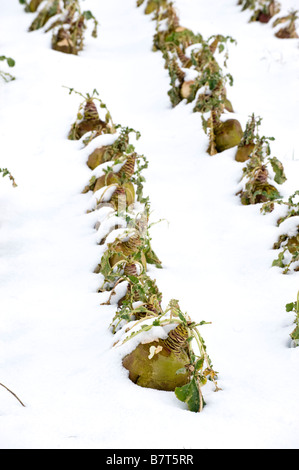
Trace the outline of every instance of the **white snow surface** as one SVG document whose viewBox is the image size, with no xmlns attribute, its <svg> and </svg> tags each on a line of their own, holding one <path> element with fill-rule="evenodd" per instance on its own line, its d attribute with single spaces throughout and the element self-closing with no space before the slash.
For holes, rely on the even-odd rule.
<svg viewBox="0 0 299 470">
<path fill-rule="evenodd" d="M 0 381 L 16 393 L 27 407 L 23 408 L 12 395 L 0 386 L 0 449 L 126 449 L 193 449 L 298 448 L 299 348 L 291 348 L 289 335 L 293 328 L 294 314 L 285 312 L 285 304 L 296 300 L 299 274 L 282 275 L 281 269 L 270 267 L 277 254 L 271 248 L 283 229 L 275 224 L 283 208 L 262 216 L 258 206 L 243 207 L 235 194 L 239 187 L 243 166 L 234 160 L 235 148 L 212 157 L 206 153 L 208 142 L 201 125 L 201 116 L 183 102 L 173 110 L 168 97 L 169 79 L 161 54 L 151 50 L 155 24 L 133 0 L 85 0 L 84 9 L 91 10 L 100 23 L 98 39 L 86 32 L 85 49 L 76 57 L 51 50 L 51 34 L 27 31 L 34 15 L 25 13 L 17 0 L 0 0 L 0 54 L 16 59 L 15 81 L 0 85 L 0 167 L 8 167 L 19 186 L 14 189 L 7 177 L 0 180 Z M 86 94 L 96 88 L 116 122 L 142 132 L 135 149 L 149 159 L 145 192 L 151 199 L 152 220 L 167 219 L 151 228 L 153 248 L 164 263 L 162 271 L 150 266 L 149 275 L 156 278 L 166 306 L 171 298 L 178 299 L 181 307 L 193 320 L 212 322 L 200 328 L 215 369 L 219 372 L 219 393 L 207 384 L 203 389 L 206 406 L 201 414 L 189 412 L 173 393 L 141 388 L 132 383 L 122 365 L 122 348 L 112 348 L 115 338 L 109 329 L 116 307 L 101 305 L 108 297 L 97 292 L 103 278 L 94 272 L 102 253 L 95 227 L 99 217 L 96 212 L 87 213 L 92 195 L 81 193 L 92 174 L 86 164 L 88 151 L 81 142 L 68 141 L 67 136 L 81 101 L 79 95 L 69 95 L 65 85 Z M 229 46 L 228 70 L 234 78 L 234 85 L 227 90 L 235 112 L 243 127 L 252 113 L 262 117 L 261 134 L 276 137 L 271 144 L 272 153 L 283 162 L 288 180 L 281 188 L 282 196 L 287 197 L 298 189 L 299 159 L 298 127 L 299 85 L 299 40 L 283 40 L 275 38 L 272 24 L 248 23 L 250 12 L 241 12 L 236 0 L 175 0 L 181 24 L 206 37 L 216 34 L 230 35 L 238 42 Z M 298 7 L 297 0 L 281 0 L 283 13 Z M 112 137 L 100 138 L 108 144 Z M 295 221 L 289 219 L 288 230 Z"/>
</svg>

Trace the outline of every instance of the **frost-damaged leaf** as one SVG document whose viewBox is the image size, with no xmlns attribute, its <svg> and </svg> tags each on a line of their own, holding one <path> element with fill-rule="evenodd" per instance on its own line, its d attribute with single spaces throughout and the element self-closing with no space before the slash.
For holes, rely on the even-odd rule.
<svg viewBox="0 0 299 470">
<path fill-rule="evenodd" d="M 93 19 L 91 18 L 94 18 L 94 16 L 90 10 L 86 11 L 85 12 L 84 10 L 83 15 L 87 20 Z"/>
<path fill-rule="evenodd" d="M 287 179 L 284 170 L 284 168 L 281 162 L 275 157 L 269 159 L 270 162 L 273 170 L 275 174 L 274 181 L 279 184 L 283 184 Z"/>
<path fill-rule="evenodd" d="M 196 363 L 195 366 L 195 371 L 198 371 L 202 369 L 204 364 L 204 361 L 205 359 L 203 355 Z"/>
<path fill-rule="evenodd" d="M 14 67 L 15 65 L 15 60 L 11 58 L 7 58 L 7 63 L 9 67 Z"/>
<path fill-rule="evenodd" d="M 187 321 L 183 314 L 179 311 L 178 310 L 178 315 L 180 319 L 184 325 L 187 325 Z"/>
<path fill-rule="evenodd" d="M 285 266 L 284 261 L 284 251 L 280 253 L 277 259 L 274 260 L 272 264 L 273 267 L 277 266 L 283 268 Z"/>
<path fill-rule="evenodd" d="M 156 266 L 157 268 L 161 269 L 162 267 L 162 263 L 155 253 L 152 249 L 149 243 L 148 245 L 144 251 L 146 257 L 146 261 L 150 264 L 152 264 Z"/>
<path fill-rule="evenodd" d="M 286 305 L 286 312 L 291 312 L 295 309 L 296 303 L 290 303 Z"/>
<path fill-rule="evenodd" d="M 193 378 L 190 382 L 190 383 L 185 385 L 181 387 L 177 387 L 175 390 L 175 394 L 177 398 L 181 401 L 186 403 L 188 407 L 189 411 L 195 412 L 199 412 L 201 408 L 201 401 L 200 392 L 195 378 Z"/>
</svg>

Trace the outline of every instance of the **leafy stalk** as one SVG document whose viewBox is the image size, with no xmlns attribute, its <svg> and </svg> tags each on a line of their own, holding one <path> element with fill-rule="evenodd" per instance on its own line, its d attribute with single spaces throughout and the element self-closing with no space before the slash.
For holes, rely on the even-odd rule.
<svg viewBox="0 0 299 470">
<path fill-rule="evenodd" d="M 0 77 L 6 82 L 12 81 L 15 80 L 15 77 L 10 74 L 11 73 L 4 72 L 0 70 Z M 15 60 L 9 57 L 4 56 L 0 56 L 0 61 L 5 61 L 9 67 L 14 67 L 15 65 Z"/>
<path fill-rule="evenodd" d="M 261 118 L 256 118 L 253 114 L 247 124 L 243 138 L 240 144 L 240 147 L 251 144 L 252 146 L 248 161 L 246 165 L 243 169 L 243 174 L 242 179 L 246 178 L 245 188 L 239 192 L 242 204 L 271 203 L 267 206 L 270 213 L 274 208 L 273 202 L 281 197 L 276 187 L 270 184 L 268 166 L 270 165 L 274 173 L 274 181 L 278 184 L 283 184 L 286 180 L 283 165 L 276 157 L 271 157 L 271 150 L 269 141 L 276 140 L 272 137 L 259 136 L 259 126 L 261 123 Z"/>
<path fill-rule="evenodd" d="M 295 327 L 293 331 L 290 335 L 292 340 L 292 344 L 295 348 L 299 346 L 299 290 L 298 292 L 296 301 L 288 304 L 286 306 L 286 311 L 289 312 L 294 312 L 296 316 L 295 317 L 294 324 L 295 322 Z"/>
<path fill-rule="evenodd" d="M 13 188 L 14 187 L 17 187 L 17 185 L 13 176 L 7 168 L 0 168 L 0 175 L 2 172 L 2 177 L 8 176 L 12 183 Z"/>
</svg>

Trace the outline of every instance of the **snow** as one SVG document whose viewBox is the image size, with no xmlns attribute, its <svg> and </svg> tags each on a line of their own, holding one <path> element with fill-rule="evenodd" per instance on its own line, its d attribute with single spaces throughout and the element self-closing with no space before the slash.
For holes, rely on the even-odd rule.
<svg viewBox="0 0 299 470">
<path fill-rule="evenodd" d="M 91 10 L 99 22 L 99 34 L 96 40 L 87 31 L 84 49 L 77 58 L 51 50 L 51 35 L 42 31 L 26 32 L 34 16 L 25 13 L 17 0 L 0 0 L 1 53 L 16 60 L 16 67 L 8 71 L 17 77 L 14 82 L 0 84 L 0 166 L 9 168 L 19 186 L 14 189 L 7 177 L 0 180 L 0 296 L 1 300 L 0 381 L 16 393 L 25 404 L 25 408 L 0 386 L 0 448 L 133 449 L 298 448 L 299 348 L 291 348 L 290 334 L 293 329 L 294 313 L 285 313 L 285 304 L 295 300 L 298 288 L 298 273 L 283 275 L 280 268 L 270 266 L 278 253 L 272 249 L 280 234 L 295 227 L 295 221 L 290 219 L 277 228 L 276 221 L 285 209 L 279 206 L 272 214 L 261 215 L 259 206 L 242 206 L 237 195 L 243 166 L 234 160 L 235 148 L 212 157 L 207 154 L 208 140 L 201 127 L 201 116 L 183 102 L 172 110 L 168 95 L 169 79 L 161 54 L 151 51 L 155 25 L 132 0 L 84 1 L 84 9 Z M 151 199 L 152 220 L 167 219 L 151 228 L 153 248 L 163 262 L 163 270 L 149 267 L 149 276 L 156 278 L 165 307 L 172 298 L 178 299 L 181 307 L 193 320 L 213 323 L 200 328 L 215 369 L 220 372 L 218 383 L 222 390 L 216 393 L 207 384 L 203 389 L 206 406 L 201 414 L 189 412 L 173 393 L 140 388 L 130 381 L 121 362 L 125 349 L 112 347 L 116 339 L 109 328 L 115 313 L 115 305 L 102 305 L 107 299 L 107 293 L 97 293 L 103 277 L 94 273 L 103 252 L 95 226 L 101 216 L 93 211 L 88 213 L 93 196 L 81 193 L 93 174 L 86 165 L 88 152 L 114 141 L 111 136 L 102 136 L 85 148 L 82 142 L 68 141 L 67 136 L 80 104 L 80 97 L 70 93 L 63 87 L 71 87 L 84 93 L 97 89 L 115 122 L 141 131 L 141 138 L 134 145 L 149 161 L 144 191 Z M 243 127 L 252 113 L 262 117 L 261 134 L 276 137 L 271 144 L 272 154 L 283 162 L 288 180 L 279 190 L 286 199 L 298 188 L 299 143 L 297 138 L 298 128 L 299 40 L 282 40 L 275 37 L 272 24 L 248 23 L 250 11 L 241 12 L 236 0 L 175 0 L 181 23 L 206 38 L 214 34 L 231 35 L 238 43 L 229 45 L 228 71 L 234 78 L 234 85 L 227 92 L 236 112 L 226 116 L 239 119 Z M 297 0 L 281 0 L 283 14 L 296 7 Z"/>
</svg>

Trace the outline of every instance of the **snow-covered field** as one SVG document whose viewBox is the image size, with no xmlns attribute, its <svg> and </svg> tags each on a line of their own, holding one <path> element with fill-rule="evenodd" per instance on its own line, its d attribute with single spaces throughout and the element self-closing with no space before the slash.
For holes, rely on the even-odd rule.
<svg viewBox="0 0 299 470">
<path fill-rule="evenodd" d="M 98 39 L 86 34 L 85 47 L 78 57 L 51 50 L 51 34 L 27 31 L 33 16 L 26 13 L 17 0 L 0 0 L 0 54 L 15 58 L 16 66 L 9 70 L 17 79 L 11 83 L 0 83 L 0 168 L 8 167 L 19 185 L 14 189 L 7 177 L 0 180 L 0 381 L 16 393 L 25 404 L 25 408 L 0 386 L 0 448 L 131 449 L 299 448 L 299 349 L 291 348 L 289 335 L 293 329 L 294 313 L 285 313 L 285 304 L 295 300 L 298 288 L 298 274 L 283 275 L 280 268 L 270 267 L 277 254 L 271 249 L 281 230 L 276 226 L 279 210 L 261 216 L 258 206 L 242 206 L 236 193 L 240 187 L 242 165 L 234 160 L 235 148 L 211 157 L 207 153 L 207 138 L 202 129 L 200 114 L 192 112 L 192 105 L 181 104 L 172 110 L 168 95 L 169 77 L 160 53 L 151 51 L 155 25 L 136 5 L 136 0 L 85 0 L 84 9 L 90 9 L 99 21 Z M 216 393 L 208 385 L 203 388 L 206 405 L 202 413 L 190 413 L 173 393 L 141 388 L 131 382 L 121 364 L 121 352 L 112 348 L 115 339 L 109 330 L 114 306 L 101 306 L 97 273 L 93 272 L 99 261 L 101 248 L 97 243 L 94 212 L 87 214 L 91 195 L 80 193 L 91 177 L 86 162 L 88 154 L 81 144 L 66 139 L 81 99 L 63 87 L 72 87 L 84 93 L 97 89 L 116 122 L 142 132 L 135 148 L 149 159 L 145 189 L 151 200 L 152 220 L 167 219 L 151 229 L 153 247 L 163 262 L 162 271 L 150 266 L 149 275 L 156 278 L 166 304 L 175 297 L 194 320 L 213 323 L 200 328 L 223 390 Z M 279 189 L 285 198 L 298 189 L 299 159 L 298 127 L 299 85 L 299 39 L 283 40 L 275 38 L 271 24 L 249 23 L 250 11 L 241 12 L 236 0 L 175 0 L 182 24 L 206 37 L 216 34 L 230 35 L 238 42 L 229 46 L 228 70 L 234 78 L 234 86 L 228 89 L 228 96 L 243 127 L 252 113 L 262 117 L 261 134 L 275 137 L 270 150 L 283 162 L 288 181 Z M 282 14 L 297 6 L 298 0 L 281 0 Z"/>
</svg>

